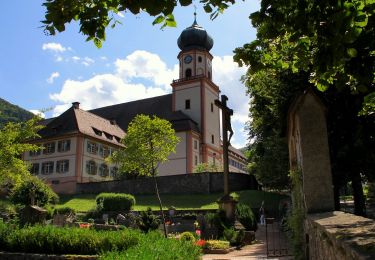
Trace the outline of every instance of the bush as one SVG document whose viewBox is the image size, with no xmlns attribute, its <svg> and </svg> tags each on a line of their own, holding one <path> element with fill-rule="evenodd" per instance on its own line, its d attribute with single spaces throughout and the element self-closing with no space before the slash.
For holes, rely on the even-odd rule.
<svg viewBox="0 0 375 260">
<path fill-rule="evenodd" d="M 42 207 L 50 203 L 54 204 L 58 202 L 58 195 L 46 184 L 41 180 L 34 176 L 30 176 L 25 180 L 18 185 L 13 188 L 11 194 L 10 198 L 13 203 L 25 205 L 31 205 L 31 197 L 34 196 L 35 200 L 35 204 Z"/>
<path fill-rule="evenodd" d="M 208 249 L 227 249 L 231 246 L 230 245 L 228 241 L 218 240 L 207 240 L 204 247 Z"/>
<path fill-rule="evenodd" d="M 150 207 L 146 209 L 148 210 L 140 212 L 140 217 L 137 221 L 137 224 L 138 226 L 142 231 L 147 233 L 148 232 L 152 230 L 156 230 L 159 226 L 160 222 L 156 215 L 154 215 Z"/>
<path fill-rule="evenodd" d="M 153 259 L 174 260 L 196 260 L 200 259 L 201 252 L 201 248 L 197 246 L 193 243 L 182 241 L 174 239 L 167 239 L 159 232 L 154 231 L 147 234 L 143 236 L 140 242 L 137 246 L 131 248 L 126 251 L 122 252 L 109 252 L 100 257 L 100 260 L 127 259 L 125 260 Z"/>
<path fill-rule="evenodd" d="M 0 212 L 9 216 L 10 217 L 16 216 L 17 215 L 17 211 L 16 206 L 7 201 L 0 200 Z"/>
<path fill-rule="evenodd" d="M 104 212 L 105 211 L 129 211 L 135 204 L 135 197 L 129 194 L 119 193 L 100 193 L 100 194 L 96 196 L 96 201 L 97 207 L 102 208 Z"/>
<path fill-rule="evenodd" d="M 141 233 L 137 231 L 124 230 L 122 231 L 97 231 L 89 229 L 71 228 L 65 228 L 50 226 L 31 226 L 23 228 L 19 228 L 4 223 L 0 223 L 0 250 L 15 252 L 41 253 L 48 254 L 79 254 L 86 255 L 99 254 L 105 252 L 119 250 L 117 251 L 125 250 L 139 243 Z"/>
<path fill-rule="evenodd" d="M 240 203 L 239 202 L 236 206 L 236 208 L 235 213 L 239 222 L 244 226 L 247 231 L 256 231 L 257 229 L 257 222 L 252 210 L 248 205 Z"/>
<path fill-rule="evenodd" d="M 193 233 L 187 231 L 182 233 L 181 234 L 179 239 L 182 241 L 189 241 L 193 243 L 195 243 L 196 239 Z"/>
<path fill-rule="evenodd" d="M 232 228 L 229 228 L 224 230 L 223 235 L 224 239 L 228 241 L 229 242 L 231 246 L 241 246 L 243 243 L 244 237 L 245 235 L 243 230 L 236 231 Z"/>
<path fill-rule="evenodd" d="M 54 209 L 54 213 L 52 214 L 57 215 L 55 214 L 64 215 L 74 215 L 76 214 L 75 210 L 69 207 L 59 207 L 61 208 L 56 208 Z"/>
</svg>

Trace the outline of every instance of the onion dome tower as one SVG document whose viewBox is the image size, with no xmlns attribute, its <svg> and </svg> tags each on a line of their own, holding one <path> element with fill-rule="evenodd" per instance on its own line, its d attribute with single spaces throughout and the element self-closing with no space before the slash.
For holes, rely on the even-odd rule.
<svg viewBox="0 0 375 260">
<path fill-rule="evenodd" d="M 220 144 L 220 122 L 219 109 L 214 104 L 214 100 L 219 98 L 220 88 L 212 82 L 212 61 L 213 57 L 210 52 L 213 46 L 214 42 L 212 38 L 203 27 L 199 26 L 196 20 L 196 13 L 194 13 L 194 20 L 193 24 L 182 31 L 177 41 L 180 51 L 177 57 L 179 61 L 179 78 L 173 81 L 172 86 L 173 91 L 172 100 L 172 105 L 173 111 L 181 111 L 198 123 L 199 133 L 192 133 L 187 135 L 187 144 L 194 147 L 192 154 L 187 156 L 187 163 L 188 167 L 187 172 L 192 172 L 197 163 L 220 163 L 222 151 Z"/>
</svg>

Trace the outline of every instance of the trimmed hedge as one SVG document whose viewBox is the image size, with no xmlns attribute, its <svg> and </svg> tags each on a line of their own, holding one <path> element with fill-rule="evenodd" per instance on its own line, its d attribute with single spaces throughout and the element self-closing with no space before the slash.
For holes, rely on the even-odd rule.
<svg viewBox="0 0 375 260">
<path fill-rule="evenodd" d="M 36 253 L 53 254 L 71 254 L 92 255 L 110 251 L 122 251 L 138 244 L 140 240 L 141 233 L 137 231 L 126 230 L 113 232 L 114 231 L 97 231 L 89 229 L 71 228 L 65 228 L 50 226 L 36 226 L 21 228 L 1 222 L 0 223 L 0 251 Z"/>
<path fill-rule="evenodd" d="M 104 211 L 129 211 L 134 206 L 136 202 L 134 196 L 133 196 L 129 194 L 121 193 L 100 193 L 100 194 L 96 196 L 96 200 L 97 208 L 99 208 L 103 210 Z"/>
</svg>

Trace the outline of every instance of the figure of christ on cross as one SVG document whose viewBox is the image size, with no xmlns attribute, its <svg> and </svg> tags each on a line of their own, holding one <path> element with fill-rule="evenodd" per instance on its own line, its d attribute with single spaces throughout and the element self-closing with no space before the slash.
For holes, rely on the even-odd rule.
<svg viewBox="0 0 375 260">
<path fill-rule="evenodd" d="M 223 145 L 223 160 L 224 182 L 224 197 L 229 196 L 229 164 L 228 153 L 230 142 L 231 139 L 233 135 L 233 131 L 231 125 L 231 117 L 233 114 L 233 110 L 228 107 L 227 104 L 228 97 L 225 95 L 221 95 L 221 101 L 217 100 L 215 100 L 215 105 L 219 107 L 221 109 L 222 117 L 222 123 Z M 229 138 L 228 140 L 228 132 L 230 133 Z"/>
</svg>

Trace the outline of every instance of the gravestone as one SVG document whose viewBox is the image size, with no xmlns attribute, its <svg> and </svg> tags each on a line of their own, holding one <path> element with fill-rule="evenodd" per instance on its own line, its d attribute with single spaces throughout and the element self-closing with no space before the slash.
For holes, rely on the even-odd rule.
<svg viewBox="0 0 375 260">
<path fill-rule="evenodd" d="M 328 143 L 328 139 L 326 122 L 325 107 L 317 95 L 311 90 L 307 90 L 290 106 L 288 117 L 288 141 L 290 166 L 291 170 L 300 170 L 302 173 L 302 188 L 304 196 L 304 205 L 307 213 L 333 211 L 334 209 L 334 201 L 330 159 Z"/>
<path fill-rule="evenodd" d="M 22 225 L 29 224 L 33 224 L 31 225 L 38 224 L 45 224 L 47 215 L 47 210 L 44 209 L 40 207 L 33 205 L 26 205 L 22 210 L 20 216 L 20 221 Z"/>
</svg>

